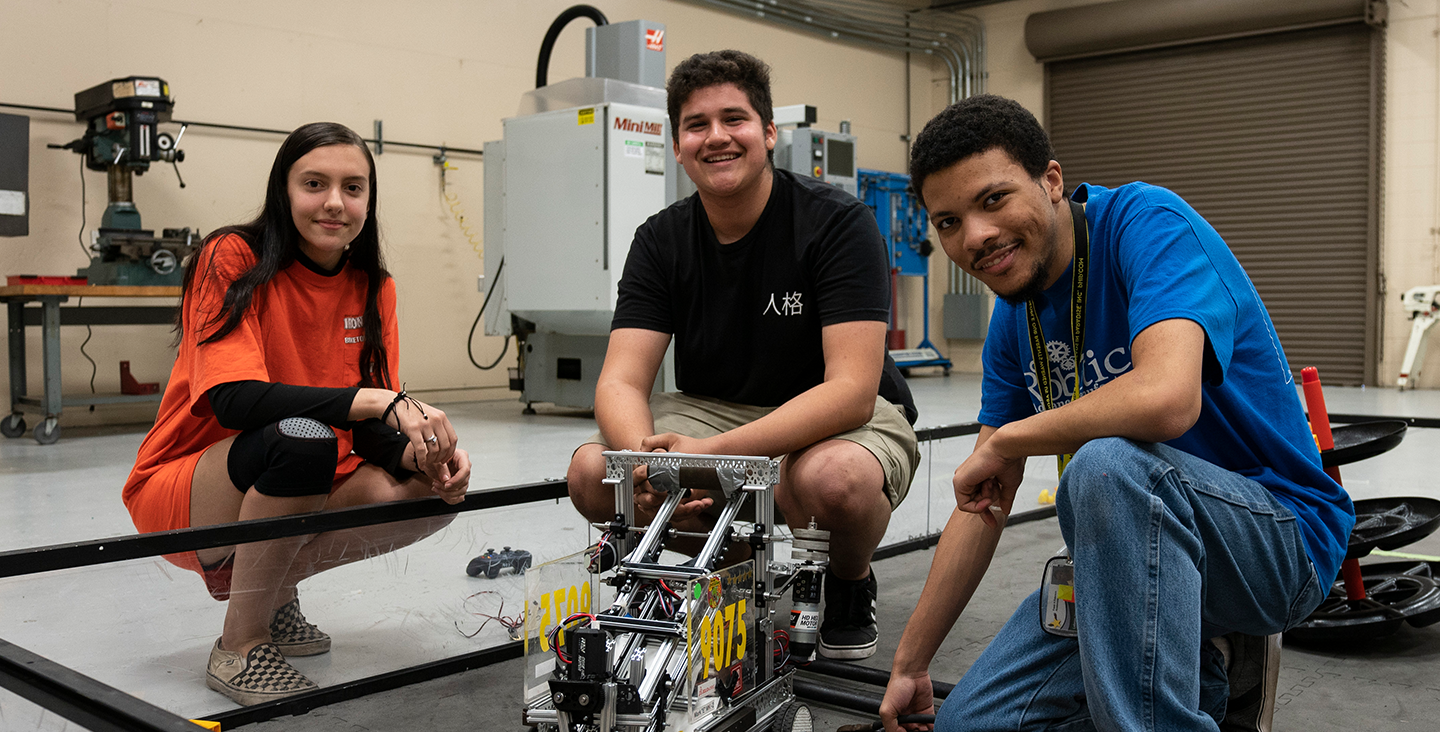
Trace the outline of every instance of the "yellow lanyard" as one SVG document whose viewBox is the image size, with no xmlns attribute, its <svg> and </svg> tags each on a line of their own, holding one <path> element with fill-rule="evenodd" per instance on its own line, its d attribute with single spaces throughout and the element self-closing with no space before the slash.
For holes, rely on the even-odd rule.
<svg viewBox="0 0 1440 732">
<path fill-rule="evenodd" d="M 1072 276 L 1071 330 L 1075 379 L 1072 401 L 1082 396 L 1086 291 L 1088 284 L 1088 226 L 1083 205 L 1072 201 L 1070 203 L 1074 228 L 1074 258 Z M 1026 302 L 1027 321 L 1032 357 L 1037 368 L 1037 380 L 1044 410 L 1052 409 L 1056 406 L 1050 378 L 1051 365 L 1034 298 Z M 1057 454 L 1057 470 L 1061 475 L 1074 453 Z"/>
</svg>

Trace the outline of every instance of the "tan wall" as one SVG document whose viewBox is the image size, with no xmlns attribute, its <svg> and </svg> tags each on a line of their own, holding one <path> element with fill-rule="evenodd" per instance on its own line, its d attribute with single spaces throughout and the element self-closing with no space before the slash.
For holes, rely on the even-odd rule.
<svg viewBox="0 0 1440 732">
<path fill-rule="evenodd" d="M 985 91 L 1017 100 L 1044 122 L 1044 67 L 1029 54 L 1024 42 L 1024 26 L 1026 18 L 1033 13 L 1058 8 L 1092 4 L 1102 0 L 1016 0 L 968 9 L 967 13 L 979 18 L 984 23 L 987 73 Z M 980 360 L 983 341 L 950 339 L 943 338 L 943 295 L 949 283 L 949 262 L 938 250 L 931 263 L 932 340 L 942 344 L 957 371 L 978 373 L 981 369 Z M 932 83 L 929 96 L 932 108 L 926 116 L 927 120 L 946 106 L 945 88 L 938 74 Z M 923 128 L 924 122 L 916 120 L 916 130 Z M 911 321 L 919 323 L 916 314 Z"/>
<path fill-rule="evenodd" d="M 533 85 L 538 49 L 546 28 L 570 0 L 388 3 L 233 2 L 161 0 L 0 0 L 0 101 L 69 108 L 75 92 L 119 76 L 155 74 L 170 82 L 179 119 L 287 129 L 315 120 L 339 121 L 370 137 L 374 119 L 383 119 L 387 139 L 475 148 L 501 136 L 501 119 L 514 114 L 522 93 Z M 399 287 L 403 377 L 413 391 L 446 391 L 431 398 L 513 398 L 503 387 L 505 371 L 479 372 L 467 362 L 464 339 L 482 299 L 475 285 L 482 263 L 441 199 L 438 170 L 428 152 L 389 147 L 377 160 L 381 220 L 388 261 Z M 900 171 L 906 163 L 904 57 L 851 47 L 675 1 L 619 0 L 599 4 L 613 22 L 641 18 L 667 24 L 667 60 L 671 66 L 693 53 L 734 46 L 758 54 L 773 65 L 775 103 L 817 105 L 822 129 L 837 129 L 840 119 L 852 120 L 860 166 Z M 134 198 L 148 228 L 191 226 L 206 231 L 248 218 L 261 203 L 265 178 L 279 144 L 278 136 L 191 128 L 184 136 L 183 191 L 167 164 L 135 180 Z M 31 115 L 31 235 L 0 240 L 0 274 L 69 274 L 87 262 L 76 239 L 81 226 L 79 155 L 44 147 L 78 138 L 83 128 L 66 116 L 36 112 Z M 118 360 L 128 360 L 140 381 L 165 381 L 174 358 L 168 330 L 159 326 L 96 327 L 86 351 L 99 363 L 97 391 L 118 391 Z M 456 154 L 448 182 L 470 218 L 477 240 L 483 229 L 483 162 Z M 552 82 L 583 75 L 583 29 L 589 21 L 574 21 L 559 38 L 548 74 Z M 79 352 L 86 330 L 70 327 L 62 336 L 64 386 L 67 392 L 89 391 L 90 368 Z M 72 408 L 61 424 L 134 421 L 154 415 L 151 407 L 102 407 L 93 416 Z M 105 207 L 104 175 L 87 171 L 86 240 Z M 29 333 L 29 390 L 39 392 L 40 343 L 38 327 Z M 482 363 L 502 347 L 499 338 L 476 337 L 475 350 Z M 916 62 L 912 85 L 923 90 L 931 74 L 927 62 Z M 925 120 L 923 98 L 914 116 L 917 127 Z"/>
<path fill-rule="evenodd" d="M 1440 26 L 1436 0 L 1409 0 L 1390 3 L 1386 50 L 1386 79 L 1385 142 L 1381 242 L 1381 265 L 1386 290 L 1382 293 L 1382 357 L 1378 371 L 1379 386 L 1395 385 L 1408 342 L 1411 323 L 1400 304 L 1400 296 L 1409 288 L 1440 283 L 1440 179 L 1440 170 L 1437 166 L 1437 127 L 1440 123 L 1440 44 L 1436 44 Z M 1440 347 L 1431 347 L 1418 385 L 1423 388 L 1440 387 Z M 1432 328 L 1432 343 L 1438 338 Z"/>
</svg>

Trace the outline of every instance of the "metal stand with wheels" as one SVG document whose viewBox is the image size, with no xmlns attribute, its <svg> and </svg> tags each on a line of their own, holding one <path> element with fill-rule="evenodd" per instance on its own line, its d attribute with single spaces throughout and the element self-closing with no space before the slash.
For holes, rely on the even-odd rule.
<svg viewBox="0 0 1440 732">
<path fill-rule="evenodd" d="M 947 376 L 952 368 L 952 362 L 943 356 L 930 340 L 929 256 L 933 248 L 928 239 L 926 215 L 910 189 L 910 176 L 903 174 L 861 168 L 858 172 L 859 198 L 874 211 L 882 236 L 886 242 L 892 276 L 892 307 L 890 329 L 887 345 L 891 357 L 901 369 L 939 365 Z M 913 348 L 904 348 L 904 331 L 898 326 L 898 279 L 901 275 L 922 277 L 923 325 L 922 340 Z"/>
</svg>

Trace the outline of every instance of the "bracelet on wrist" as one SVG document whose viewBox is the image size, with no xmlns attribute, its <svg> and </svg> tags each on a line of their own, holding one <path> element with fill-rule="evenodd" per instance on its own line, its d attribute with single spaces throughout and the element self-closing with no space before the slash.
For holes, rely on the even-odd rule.
<svg viewBox="0 0 1440 732">
<path fill-rule="evenodd" d="M 402 382 L 402 388 L 391 401 L 381 416 L 382 423 L 388 424 L 388 418 L 396 410 L 397 406 L 403 404 L 408 407 L 413 403 L 423 419 L 428 420 L 428 416 L 423 410 L 418 401 L 408 395 Z M 399 419 L 397 414 L 397 422 L 396 429 L 399 430 Z"/>
</svg>

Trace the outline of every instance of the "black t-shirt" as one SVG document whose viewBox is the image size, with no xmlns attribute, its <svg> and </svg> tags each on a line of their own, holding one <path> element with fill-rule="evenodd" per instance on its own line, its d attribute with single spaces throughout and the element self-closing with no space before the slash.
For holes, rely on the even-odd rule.
<svg viewBox="0 0 1440 732">
<path fill-rule="evenodd" d="M 890 282 L 886 250 L 873 211 L 838 188 L 784 171 L 775 171 L 770 199 L 752 230 L 735 243 L 719 245 L 697 193 L 661 211 L 637 229 L 621 280 L 612 328 L 638 328 L 674 334 L 677 386 L 681 391 L 754 406 L 776 407 L 825 380 L 821 327 L 844 322 L 889 320 Z M 913 424 L 915 411 L 907 385 L 887 354 L 880 395 L 903 408 Z"/>
</svg>

